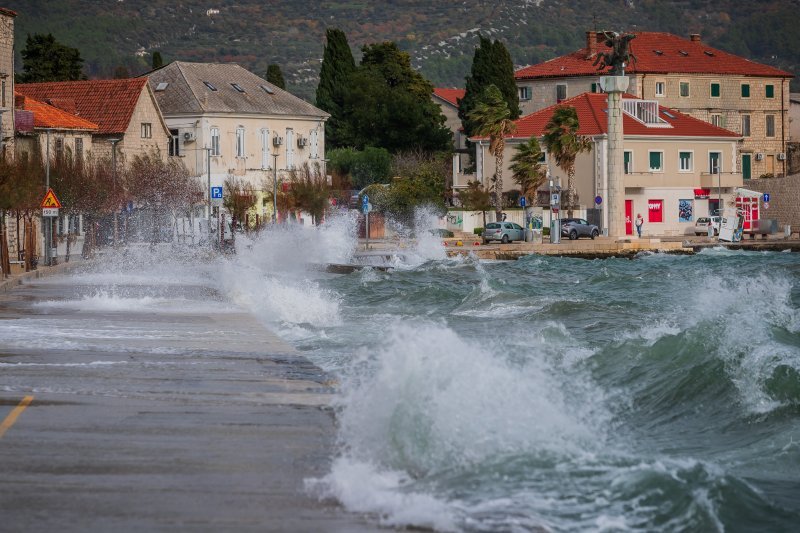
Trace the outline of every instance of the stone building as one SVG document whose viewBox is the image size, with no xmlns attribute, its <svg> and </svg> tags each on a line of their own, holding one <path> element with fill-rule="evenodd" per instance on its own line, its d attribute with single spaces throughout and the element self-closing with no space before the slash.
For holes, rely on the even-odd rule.
<svg viewBox="0 0 800 533">
<path fill-rule="evenodd" d="M 680 235 L 690 232 L 697 218 L 718 212 L 720 197 L 724 205 L 743 183 L 742 176 L 736 165 L 737 144 L 742 139 L 740 135 L 663 106 L 658 101 L 638 99 L 629 95 L 623 99 L 625 209 L 628 222 L 626 232 L 633 235 L 632 219 L 641 212 L 646 220 L 646 235 Z M 601 198 L 600 209 L 594 213 L 601 228 L 607 219 L 608 178 L 607 173 L 607 98 L 605 94 L 586 93 L 566 100 L 560 104 L 576 108 L 580 126 L 578 133 L 591 139 L 591 150 L 577 156 L 574 181 L 578 196 L 576 211 L 585 217 L 595 206 L 595 198 Z M 517 131 L 506 139 L 503 176 L 504 191 L 511 192 L 517 188 L 511 177 L 510 163 L 517 146 L 536 136 L 545 150 L 542 138 L 546 126 L 557 106 L 552 106 L 517 119 Z M 477 179 L 488 187 L 495 170 L 495 158 L 488 153 L 488 138 L 471 138 L 476 144 Z M 566 189 L 567 177 L 548 153 L 542 161 L 556 183 Z M 547 206 L 548 192 L 544 186 L 540 199 L 529 199 L 528 205 Z"/>
<path fill-rule="evenodd" d="M 116 143 L 118 165 L 123 165 L 134 156 L 155 153 L 163 158 L 167 157 L 170 135 L 146 78 L 129 79 L 95 80 L 19 84 L 15 87 L 18 93 L 55 107 L 65 112 L 97 124 L 99 129 L 92 134 L 91 151 L 94 157 L 111 157 L 112 145 Z"/>
<path fill-rule="evenodd" d="M 629 46 L 635 57 L 626 68 L 630 81 L 629 93 L 639 97 L 656 100 L 660 104 L 737 133 L 743 137 L 737 158 L 737 168 L 746 179 L 769 175 L 784 175 L 787 171 L 787 143 L 790 139 L 789 124 L 789 84 L 792 74 L 767 65 L 760 64 L 711 47 L 702 42 L 700 35 L 694 34 L 688 39 L 661 32 L 634 32 L 636 37 Z M 515 73 L 523 114 L 527 114 L 585 92 L 599 92 L 599 73 L 594 63 L 599 52 L 606 51 L 603 32 L 586 31 L 586 46 L 572 53 L 520 69 Z"/>
<path fill-rule="evenodd" d="M 293 171 L 307 164 L 312 167 L 318 166 L 323 175 L 326 171 L 324 125 L 330 115 L 236 64 L 196 63 L 176 61 L 146 75 L 171 133 L 170 155 L 182 157 L 191 174 L 209 180 L 212 187 L 222 186 L 228 177 L 237 177 L 246 181 L 256 194 L 257 216 L 272 217 L 272 188 L 275 178 L 282 181 Z"/>
<path fill-rule="evenodd" d="M 452 179 L 453 183 L 465 183 L 465 171 L 469 165 L 469 156 L 467 146 L 467 139 L 464 133 L 462 123 L 458 115 L 458 100 L 463 98 L 465 93 L 465 89 L 445 88 L 435 88 L 432 98 L 434 102 L 440 106 L 442 113 L 446 119 L 445 125 L 451 130 L 453 137 L 453 146 L 454 150 L 453 159 Z"/>
<path fill-rule="evenodd" d="M 15 98 L 15 113 L 16 153 L 20 155 L 38 153 L 44 156 L 49 153 L 52 159 L 68 153 L 82 159 L 88 157 L 92 142 L 92 135 L 98 131 L 99 126 L 90 121 L 29 97 L 17 94 Z"/>
<path fill-rule="evenodd" d="M 14 43 L 14 21 L 16 13 L 8 9 L 0 7 L 0 152 L 4 158 L 6 152 L 13 153 L 14 135 L 14 54 L 15 50 Z"/>
</svg>

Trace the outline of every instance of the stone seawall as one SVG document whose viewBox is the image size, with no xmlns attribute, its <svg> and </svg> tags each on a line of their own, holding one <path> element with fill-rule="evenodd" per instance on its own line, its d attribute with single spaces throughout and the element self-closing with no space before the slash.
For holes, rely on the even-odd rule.
<svg viewBox="0 0 800 533">
<path fill-rule="evenodd" d="M 793 232 L 800 230 L 800 173 L 788 177 L 751 180 L 745 180 L 744 188 L 770 194 L 769 209 L 761 211 L 762 218 L 777 218 L 781 231 L 786 224 L 791 225 Z"/>
</svg>

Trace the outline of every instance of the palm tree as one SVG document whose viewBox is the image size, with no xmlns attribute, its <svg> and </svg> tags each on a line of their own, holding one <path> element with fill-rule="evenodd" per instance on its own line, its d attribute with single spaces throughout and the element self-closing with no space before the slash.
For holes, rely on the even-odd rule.
<svg viewBox="0 0 800 533">
<path fill-rule="evenodd" d="M 535 201 L 538 188 L 543 184 L 546 178 L 546 170 L 542 164 L 543 154 L 538 141 L 537 137 L 531 137 L 528 142 L 517 146 L 516 151 L 511 160 L 512 177 L 519 187 L 521 196 L 529 198 L 531 200 Z"/>
<path fill-rule="evenodd" d="M 489 153 L 495 157 L 495 173 L 492 179 L 494 187 L 494 195 L 493 202 L 496 214 L 496 220 L 500 221 L 502 217 L 502 207 L 503 179 L 502 174 L 505 143 L 505 137 L 516 131 L 516 124 L 509 118 L 511 114 L 505 101 L 499 89 L 493 84 L 487 87 L 476 106 L 469 114 L 469 119 L 477 123 L 476 136 L 489 136 Z"/>
<path fill-rule="evenodd" d="M 554 158 L 556 163 L 568 176 L 567 198 L 568 216 L 572 218 L 577 196 L 574 185 L 575 163 L 578 154 L 591 151 L 591 142 L 588 138 L 578 134 L 579 122 L 575 108 L 570 106 L 558 106 L 545 128 L 543 139 L 546 149 Z"/>
</svg>

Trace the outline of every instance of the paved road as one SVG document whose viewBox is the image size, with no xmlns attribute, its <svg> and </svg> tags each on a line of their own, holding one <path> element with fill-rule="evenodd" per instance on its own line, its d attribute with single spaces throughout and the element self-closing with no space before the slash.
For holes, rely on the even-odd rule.
<svg viewBox="0 0 800 533">
<path fill-rule="evenodd" d="M 220 300 L 212 291 L 201 286 L 162 283 L 157 286 L 115 283 L 111 288 L 97 282 L 83 286 L 80 275 L 36 279 L 0 296 L 0 424 L 0 531 L 371 531 L 377 529 L 359 516 L 349 515 L 331 503 L 320 503 L 303 494 L 303 479 L 326 473 L 335 433 L 325 375 L 264 328 L 252 316 Z M 27 407 L 19 404 L 27 396 L 34 397 Z"/>
</svg>

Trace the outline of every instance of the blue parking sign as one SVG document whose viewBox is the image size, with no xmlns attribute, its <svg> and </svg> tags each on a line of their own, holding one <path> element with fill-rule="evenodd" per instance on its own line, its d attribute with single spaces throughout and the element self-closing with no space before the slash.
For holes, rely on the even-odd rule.
<svg viewBox="0 0 800 533">
<path fill-rule="evenodd" d="M 214 199 L 222 199 L 223 197 L 223 187 L 212 187 L 211 190 L 211 198 Z"/>
</svg>

